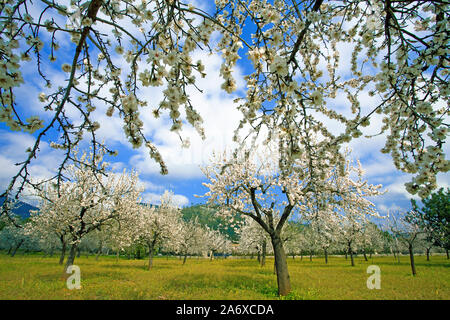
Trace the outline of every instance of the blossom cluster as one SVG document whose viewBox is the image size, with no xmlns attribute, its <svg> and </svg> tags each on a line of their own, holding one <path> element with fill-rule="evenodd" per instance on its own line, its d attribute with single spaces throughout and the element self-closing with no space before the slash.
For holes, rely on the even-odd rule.
<svg viewBox="0 0 450 320">
<path fill-rule="evenodd" d="M 269 130 L 271 137 L 282 133 L 286 142 L 279 151 L 284 167 L 288 170 L 309 146 L 309 137 L 314 136 L 319 140 L 315 157 L 323 157 L 329 166 L 342 162 L 341 145 L 364 135 L 364 127 L 376 125 L 373 114 L 381 114 L 384 119 L 379 131 L 387 136 L 382 152 L 390 154 L 396 167 L 414 176 L 406 185 L 407 191 L 425 198 L 436 186 L 436 174 L 449 171 L 450 165 L 442 150 L 448 135 L 448 65 L 449 60 L 448 31 L 449 5 L 443 1 L 427 2 L 357 0 L 328 2 L 319 0 L 308 0 L 299 5 L 286 0 L 215 1 L 215 11 L 209 11 L 192 4 L 162 0 L 69 2 L 44 0 L 40 2 L 5 0 L 0 5 L 0 120 L 16 131 L 21 130 L 36 134 L 36 142 L 4 194 L 9 194 L 23 181 L 29 181 L 28 166 L 36 156 L 44 136 L 50 131 L 59 132 L 57 144 L 68 150 L 73 149 L 88 132 L 95 146 L 99 144 L 95 138 L 100 124 L 93 111 L 100 105 L 105 106 L 107 116 L 120 116 L 124 121 L 123 129 L 133 148 L 148 147 L 150 156 L 160 165 L 162 174 L 169 172 L 164 161 L 143 129 L 145 125 L 138 115 L 143 112 L 151 112 L 155 118 L 167 113 L 172 125 L 171 130 L 181 137 L 182 146 L 190 145 L 182 132 L 183 124 L 190 123 L 204 139 L 203 121 L 187 92 L 192 89 L 199 90 L 197 77 L 208 77 L 203 61 L 192 58 L 199 50 L 219 55 L 224 59 L 220 69 L 223 90 L 238 97 L 242 120 L 235 134 L 236 142 L 243 127 L 251 127 L 250 140 Z M 22 74 L 30 65 L 42 83 L 37 83 L 36 77 L 30 77 L 42 90 L 36 100 L 50 116 L 47 122 L 36 116 L 24 116 L 23 106 L 19 108 L 14 94 L 19 86 L 29 82 Z M 239 59 L 248 59 L 251 70 L 244 77 L 245 89 L 237 91 L 236 67 Z M 48 73 L 60 59 L 65 82 L 53 84 Z M 161 88 L 162 101 L 144 101 L 146 87 Z M 336 133 L 322 121 L 323 117 L 342 124 L 343 132 Z M 60 42 L 70 47 L 71 56 L 57 59 Z M 362 100 L 366 92 L 380 101 L 370 105 Z M 345 96 L 349 107 L 336 106 Z M 344 55 L 339 51 L 342 46 L 349 49 L 350 55 Z M 348 70 L 341 70 L 343 65 L 349 65 Z"/>
</svg>

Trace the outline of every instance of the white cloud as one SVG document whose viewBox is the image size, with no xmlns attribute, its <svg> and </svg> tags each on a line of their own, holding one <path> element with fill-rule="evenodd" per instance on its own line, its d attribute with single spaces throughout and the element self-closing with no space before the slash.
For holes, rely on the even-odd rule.
<svg viewBox="0 0 450 320">
<path fill-rule="evenodd" d="M 2 153 L 0 156 L 0 190 L 4 191 L 10 183 L 12 178 L 17 174 L 21 166 L 20 164 L 27 159 L 28 155 L 25 150 L 34 145 L 35 139 L 32 135 L 20 132 L 9 132 L 0 130 L 0 144 L 2 147 Z M 41 141 L 37 158 L 32 160 L 28 167 L 28 172 L 33 181 L 36 182 L 53 177 L 62 161 L 63 157 L 63 153 L 59 150 L 52 149 L 47 142 Z M 25 190 L 20 197 L 31 199 L 30 190 Z M 16 189 L 22 180 L 16 180 Z"/>
<path fill-rule="evenodd" d="M 377 207 L 382 216 L 386 216 L 389 212 L 390 213 L 398 211 L 402 211 L 404 208 L 394 203 L 392 203 L 388 205 L 383 204 L 379 204 Z"/>
<path fill-rule="evenodd" d="M 158 193 L 153 193 L 149 192 L 151 193 L 144 193 L 142 197 L 144 202 L 147 203 L 158 205 L 161 203 L 161 197 L 163 193 L 157 194 Z M 172 201 L 176 206 L 181 207 L 185 206 L 189 204 L 189 200 L 186 196 L 179 194 L 174 194 L 172 197 Z"/>
<path fill-rule="evenodd" d="M 160 152 L 168 168 L 170 178 L 184 179 L 204 177 L 198 166 L 207 164 L 213 151 L 221 151 L 233 144 L 232 138 L 242 116 L 233 100 L 234 96 L 227 95 L 219 86 L 223 81 L 219 74 L 220 65 L 222 61 L 220 57 L 203 53 L 195 53 L 193 60 L 201 59 L 205 65 L 207 77 L 203 79 L 198 79 L 197 85 L 204 93 L 192 88 L 188 90 L 189 97 L 193 106 L 197 110 L 204 121 L 203 125 L 206 137 L 204 142 L 194 128 L 190 125 L 185 123 L 181 132 L 181 137 L 190 139 L 190 147 L 186 149 L 182 148 L 178 135 L 170 131 L 171 124 L 168 120 L 166 115 L 159 119 L 154 119 L 150 111 L 141 112 L 141 116 L 144 122 L 144 131 L 149 134 Z M 130 158 L 130 164 L 144 174 L 159 175 L 160 167 L 149 156 L 146 148 L 141 148 L 135 155 Z M 160 88 L 157 93 L 154 89 L 149 89 L 144 95 L 148 101 L 158 101 L 161 96 Z M 241 79 L 238 83 L 238 89 L 243 89 L 242 71 L 237 67 L 236 72 L 236 79 Z"/>
</svg>

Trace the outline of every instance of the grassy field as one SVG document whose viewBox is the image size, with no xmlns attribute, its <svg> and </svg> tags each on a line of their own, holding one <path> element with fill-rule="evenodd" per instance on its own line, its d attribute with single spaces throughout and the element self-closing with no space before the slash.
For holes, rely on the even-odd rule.
<svg viewBox="0 0 450 320">
<path fill-rule="evenodd" d="M 154 261 L 154 268 L 149 271 L 144 268 L 145 260 L 130 260 L 122 259 L 118 261 L 113 257 L 101 257 L 97 262 L 93 256 L 76 258 L 75 263 L 81 270 L 81 289 L 67 290 L 61 266 L 57 263 L 58 257 L 44 257 L 40 255 L 25 255 L 19 254 L 13 257 L 0 253 L 0 299 L 170 299 L 170 300 L 193 299 L 207 300 L 212 299 L 228 300 L 265 299 L 278 299 L 277 294 L 276 277 L 273 273 L 273 260 L 269 258 L 265 267 L 260 267 L 255 259 L 218 259 L 214 260 L 191 258 L 183 265 L 178 258 L 157 257 Z M 320 258 L 288 259 L 292 293 L 286 299 L 450 299 L 450 261 L 443 256 L 432 256 L 430 263 L 422 256 L 416 257 L 417 276 L 413 277 L 410 271 L 409 258 L 403 255 L 400 264 L 392 257 L 374 257 L 367 262 L 361 257 L 356 257 L 356 267 L 351 267 L 349 261 L 342 257 L 330 257 L 328 265 Z M 374 264 L 381 268 L 381 289 L 369 290 L 365 284 L 370 274 L 366 273 L 367 267 Z"/>
</svg>

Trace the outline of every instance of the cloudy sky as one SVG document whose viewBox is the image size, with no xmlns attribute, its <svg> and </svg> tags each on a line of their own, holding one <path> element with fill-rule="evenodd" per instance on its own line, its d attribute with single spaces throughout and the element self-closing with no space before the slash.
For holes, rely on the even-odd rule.
<svg viewBox="0 0 450 320">
<path fill-rule="evenodd" d="M 101 126 L 98 132 L 98 138 L 104 140 L 113 149 L 118 149 L 119 156 L 107 159 L 115 170 L 135 168 L 140 174 L 140 178 L 146 188 L 143 197 L 145 202 L 158 203 L 160 195 L 166 190 L 174 191 L 177 204 L 183 206 L 206 201 L 193 195 L 203 195 L 208 190 L 201 185 L 205 180 L 199 167 L 208 163 L 211 153 L 233 147 L 232 136 L 242 117 L 233 100 L 245 92 L 245 86 L 242 77 L 252 71 L 245 59 L 245 51 L 239 51 L 242 57 L 235 71 L 238 89 L 235 94 L 228 95 L 219 87 L 223 81 L 219 74 L 222 58 L 217 55 L 210 55 L 206 52 L 196 51 L 193 57 L 193 61 L 201 59 L 206 68 L 207 77 L 202 79 L 199 76 L 197 85 L 203 92 L 192 90 L 189 94 L 193 105 L 203 118 L 206 139 L 202 140 L 192 127 L 184 125 L 183 136 L 189 137 L 191 144 L 190 149 L 182 148 L 178 136 L 170 131 L 170 125 L 167 117 L 156 119 L 151 115 L 151 109 L 141 111 L 145 132 L 153 141 L 160 151 L 168 167 L 169 173 L 166 177 L 159 174 L 160 168 L 149 156 L 145 148 L 133 149 L 122 130 L 122 120 L 118 116 L 110 118 L 105 115 L 106 107 L 98 106 L 94 116 Z M 380 150 L 384 145 L 384 136 L 378 136 L 371 139 L 361 138 L 351 142 L 352 156 L 359 159 L 366 171 L 366 177 L 371 184 L 382 184 L 387 193 L 372 200 L 383 215 L 389 210 L 410 209 L 409 196 L 403 184 L 408 181 L 411 177 L 396 170 L 389 155 L 382 154 Z M 4 190 L 17 169 L 15 164 L 24 160 L 26 156 L 25 150 L 34 144 L 34 136 L 23 132 L 12 132 L 4 124 L 0 122 L 0 188 Z M 27 115 L 38 115 L 44 119 L 50 119 L 50 115 L 44 112 L 38 98 L 39 93 L 45 91 L 44 83 L 35 75 L 35 69 L 30 61 L 30 68 L 23 68 L 26 83 L 16 90 L 20 111 Z M 38 158 L 31 163 L 30 171 L 35 180 L 51 176 L 63 155 L 49 146 L 50 140 L 43 140 Z M 71 61 L 72 45 L 67 39 L 60 39 L 61 46 L 56 63 L 46 65 L 45 69 L 53 82 L 62 84 L 65 80 L 65 75 L 59 67 L 62 63 Z M 347 46 L 340 46 L 341 64 L 338 74 L 346 77 L 350 69 L 351 49 Z M 141 95 L 151 101 L 159 101 L 162 96 L 161 88 L 144 88 Z M 367 92 L 361 92 L 360 102 L 368 109 L 377 104 L 377 98 L 369 96 Z M 373 118 L 370 126 L 364 129 L 364 134 L 375 134 L 381 126 L 381 118 Z M 337 108 L 345 113 L 349 110 L 345 96 L 339 96 L 333 101 Z M 438 175 L 438 185 L 448 187 L 450 183 L 449 175 Z M 325 119 L 327 125 L 337 132 L 341 129 L 337 123 Z M 199 1 L 205 10 L 208 10 L 207 1 Z M 124 70 L 128 67 L 122 62 Z"/>
</svg>

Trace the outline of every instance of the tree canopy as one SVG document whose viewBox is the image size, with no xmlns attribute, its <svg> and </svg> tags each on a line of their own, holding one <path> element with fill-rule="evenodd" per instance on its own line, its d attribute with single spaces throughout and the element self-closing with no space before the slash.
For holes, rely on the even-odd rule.
<svg viewBox="0 0 450 320">
<path fill-rule="evenodd" d="M 62 179 L 64 170 L 71 159 L 71 150 L 88 138 L 93 149 L 105 148 L 112 155 L 117 153 L 106 143 L 98 141 L 96 132 L 101 125 L 95 110 L 103 106 L 107 116 L 122 118 L 123 131 L 134 148 L 145 146 L 151 158 L 159 164 L 163 175 L 169 172 L 164 160 L 144 127 L 143 114 L 150 113 L 155 119 L 168 114 L 174 134 L 178 134 L 182 145 L 188 147 L 190 142 L 183 136 L 182 129 L 188 123 L 203 137 L 202 117 L 188 95 L 193 90 L 203 90 L 196 85 L 198 77 L 207 77 L 202 59 L 194 60 L 194 53 L 199 51 L 219 55 L 223 62 L 220 71 L 223 91 L 230 93 L 238 89 L 233 73 L 239 59 L 252 70 L 245 75 L 246 90 L 237 93 L 242 120 L 236 132 L 236 142 L 258 137 L 278 141 L 286 171 L 295 159 L 305 153 L 313 170 L 320 174 L 321 168 L 313 167 L 319 158 L 323 165 L 331 167 L 343 161 L 341 145 L 365 134 L 364 128 L 373 124 L 387 138 L 382 152 L 390 154 L 397 169 L 414 175 L 405 188 L 424 199 L 437 187 L 436 174 L 449 171 L 450 165 L 443 151 L 448 129 L 448 72 L 449 64 L 448 1 L 347 0 L 343 1 L 307 0 L 301 1 L 279 0 L 217 0 L 212 3 L 187 4 L 178 0 L 108 0 L 73 1 L 43 0 L 7 0 L 0 3 L 0 119 L 13 131 L 25 131 L 33 134 L 34 142 L 2 195 L 18 197 L 30 180 L 29 165 L 39 154 L 42 141 L 50 138 L 51 146 L 64 151 L 65 157 L 55 172 L 54 179 Z M 17 87 L 38 81 L 46 86 L 33 103 L 38 103 L 48 118 L 30 114 L 29 110 L 19 105 L 15 94 Z M 160 88 L 163 95 L 161 101 L 146 101 L 143 96 L 148 87 Z M 60 72 L 59 82 L 49 75 Z M 342 130 L 334 130 L 332 123 L 337 123 Z M 60 54 L 62 46 L 70 51 Z M 367 103 L 366 96 L 376 98 Z M 1 214 L 7 211 L 4 203 Z"/>
</svg>

